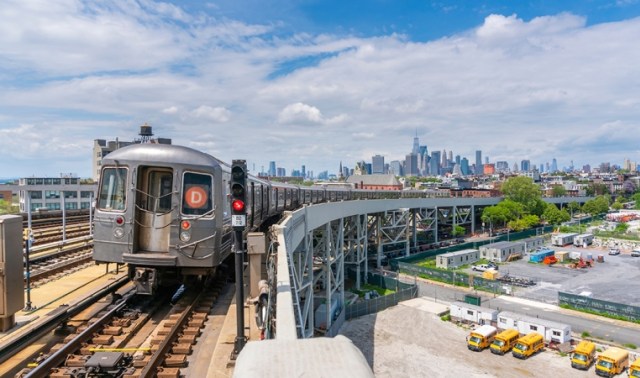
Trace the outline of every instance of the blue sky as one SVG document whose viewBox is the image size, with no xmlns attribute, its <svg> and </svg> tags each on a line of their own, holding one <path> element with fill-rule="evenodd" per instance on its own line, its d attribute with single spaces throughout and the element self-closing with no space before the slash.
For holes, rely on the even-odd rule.
<svg viewBox="0 0 640 378">
<path fill-rule="evenodd" d="M 347 167 L 381 153 L 387 161 L 403 159 L 410 150 L 415 132 L 430 151 L 443 149 L 473 160 L 478 148 L 492 161 L 505 160 L 512 164 L 528 158 L 535 166 L 557 158 L 559 166 L 623 162 L 640 160 L 637 134 L 640 111 L 640 2 L 636 0 L 602 1 L 328 1 L 241 0 L 160 2 L 148 0 L 94 1 L 66 0 L 7 0 L 0 9 L 0 177 L 31 176 L 58 176 L 61 172 L 90 177 L 93 139 L 131 140 L 145 121 L 153 126 L 155 134 L 207 152 L 225 161 L 244 157 L 255 172 L 266 169 L 271 159 L 289 172 L 305 163 L 307 170 L 336 172 L 340 161 Z"/>
</svg>

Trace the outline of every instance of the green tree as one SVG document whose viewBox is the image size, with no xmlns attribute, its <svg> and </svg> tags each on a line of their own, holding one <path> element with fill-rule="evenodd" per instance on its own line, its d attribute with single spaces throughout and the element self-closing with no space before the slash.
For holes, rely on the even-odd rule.
<svg viewBox="0 0 640 378">
<path fill-rule="evenodd" d="M 462 236 L 466 233 L 466 229 L 464 227 L 457 225 L 456 225 L 453 227 L 452 234 L 454 237 Z"/>
<path fill-rule="evenodd" d="M 562 197 L 566 195 L 567 191 L 564 187 L 560 185 L 557 185 L 552 188 L 552 196 L 555 197 Z"/>
<path fill-rule="evenodd" d="M 10 201 L 6 201 L 2 199 L 0 199 L 0 214 L 15 214 L 19 213 L 19 209 L 18 206 L 14 206 Z"/>
<path fill-rule="evenodd" d="M 604 196 L 599 196 L 595 198 L 586 202 L 582 207 L 582 211 L 589 214 L 593 216 L 600 214 L 605 213 L 609 210 L 609 203 L 608 199 Z"/>
<path fill-rule="evenodd" d="M 548 203 L 546 207 L 544 212 L 542 218 L 550 224 L 554 225 L 558 225 L 569 220 L 571 218 L 568 212 L 564 209 L 560 210 L 553 204 Z"/>
<path fill-rule="evenodd" d="M 500 202 L 497 206 L 506 210 L 507 214 L 507 221 L 515 220 L 521 218 L 526 212 L 524 205 L 518 202 L 511 200 L 507 199 Z"/>
<path fill-rule="evenodd" d="M 539 217 L 535 215 L 530 214 L 526 215 L 519 219 L 513 220 L 508 223 L 509 228 L 515 231 L 521 231 L 532 227 L 539 224 Z"/>
<path fill-rule="evenodd" d="M 615 202 L 611 205 L 611 208 L 615 210 L 619 210 L 623 208 L 624 207 L 623 204 L 617 201 Z"/>
<path fill-rule="evenodd" d="M 572 216 L 577 213 L 581 210 L 581 207 L 579 203 L 575 201 L 571 201 L 567 206 L 567 210 L 570 214 Z"/>
<path fill-rule="evenodd" d="M 504 225 L 510 220 L 510 215 L 508 209 L 502 206 L 495 205 L 497 206 L 491 206 L 484 208 L 481 218 L 482 222 L 488 227 L 490 228 L 494 227 L 498 225 Z"/>
<path fill-rule="evenodd" d="M 505 198 L 519 203 L 523 205 L 525 212 L 530 214 L 541 215 L 545 208 L 544 204 L 541 198 L 541 191 L 537 184 L 535 184 L 531 178 L 523 176 L 518 176 L 507 179 L 502 186 L 502 193 L 504 194 Z"/>
</svg>

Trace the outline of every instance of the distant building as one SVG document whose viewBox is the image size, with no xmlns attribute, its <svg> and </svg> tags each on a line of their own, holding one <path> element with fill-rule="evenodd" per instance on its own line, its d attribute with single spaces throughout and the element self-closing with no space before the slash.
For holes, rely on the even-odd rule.
<svg viewBox="0 0 640 378">
<path fill-rule="evenodd" d="M 508 162 L 504 161 L 497 161 L 495 167 L 496 171 L 499 172 L 508 172 L 509 170 Z"/>
<path fill-rule="evenodd" d="M 473 172 L 477 175 L 481 175 L 483 167 L 482 166 L 482 154 L 481 150 L 477 150 L 476 152 L 475 167 L 475 172 Z"/>
<path fill-rule="evenodd" d="M 466 176 L 471 174 L 469 166 L 469 162 L 467 158 L 465 157 L 466 158 L 462 158 L 461 161 L 460 166 L 461 164 L 461 170 L 462 174 Z"/>
<path fill-rule="evenodd" d="M 371 173 L 374 174 L 384 174 L 384 168 L 385 164 L 384 161 L 384 156 L 380 155 L 376 155 L 372 157 L 372 168 Z"/>
<path fill-rule="evenodd" d="M 440 166 L 441 153 L 438 151 L 432 151 L 430 163 L 430 175 L 432 176 L 436 176 L 440 175 L 441 171 Z"/>
<path fill-rule="evenodd" d="M 402 169 L 402 165 L 400 161 L 394 160 L 396 161 L 391 161 L 389 164 L 389 174 L 392 174 L 396 176 L 403 176 L 404 174 L 403 170 Z"/>
<path fill-rule="evenodd" d="M 483 174 L 486 175 L 493 175 L 495 172 L 495 165 L 493 164 L 484 164 L 483 169 Z"/>
<path fill-rule="evenodd" d="M 419 174 L 418 163 L 418 155 L 413 153 L 406 155 L 405 164 L 405 176 L 418 176 Z"/>
<path fill-rule="evenodd" d="M 273 177 L 275 177 L 277 173 L 276 166 L 276 162 L 274 161 L 270 161 L 269 165 L 268 176 Z"/>
<path fill-rule="evenodd" d="M 92 201 L 95 197 L 97 187 L 97 183 L 87 184 L 81 184 L 79 178 L 68 175 L 63 175 L 59 178 L 43 177 L 37 177 L 21 178 L 18 185 L 20 202 L 20 212 L 28 212 L 29 207 L 33 211 L 40 209 L 56 210 L 60 210 L 64 207 L 66 210 L 89 209 Z"/>
<path fill-rule="evenodd" d="M 347 183 L 351 183 L 355 185 L 357 189 L 384 190 L 402 190 L 403 186 L 394 175 L 390 174 L 373 174 L 371 175 L 358 175 L 350 176 L 346 181 Z"/>
<path fill-rule="evenodd" d="M 530 160 L 529 160 L 526 159 L 521 161 L 520 170 L 524 172 L 529 172 L 531 169 L 531 165 Z"/>
</svg>

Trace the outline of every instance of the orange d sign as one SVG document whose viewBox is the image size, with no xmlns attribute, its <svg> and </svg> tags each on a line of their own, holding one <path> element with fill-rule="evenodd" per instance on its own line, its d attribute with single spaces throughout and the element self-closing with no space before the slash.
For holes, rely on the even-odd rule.
<svg viewBox="0 0 640 378">
<path fill-rule="evenodd" d="M 185 199 L 188 206 L 192 208 L 200 208 L 206 205 L 208 200 L 208 195 L 206 191 L 202 187 L 198 186 L 194 186 L 186 190 Z"/>
</svg>

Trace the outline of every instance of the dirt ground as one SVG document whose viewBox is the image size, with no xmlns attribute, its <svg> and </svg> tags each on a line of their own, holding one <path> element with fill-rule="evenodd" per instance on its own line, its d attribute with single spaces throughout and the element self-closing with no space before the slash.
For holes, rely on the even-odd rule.
<svg viewBox="0 0 640 378">
<path fill-rule="evenodd" d="M 469 331 L 450 322 L 444 322 L 435 314 L 402 303 L 384 311 L 349 321 L 342 326 L 340 333 L 351 339 L 362 352 L 372 368 L 376 377 L 498 377 L 502 378 L 541 377 L 570 377 L 595 376 L 593 365 L 588 372 L 579 371 L 571 368 L 569 358 L 549 349 L 526 360 L 516 359 L 510 353 L 503 356 L 495 355 L 488 350 L 473 352 L 466 348 L 466 337 Z M 419 298 L 414 300 L 426 300 Z"/>
</svg>

